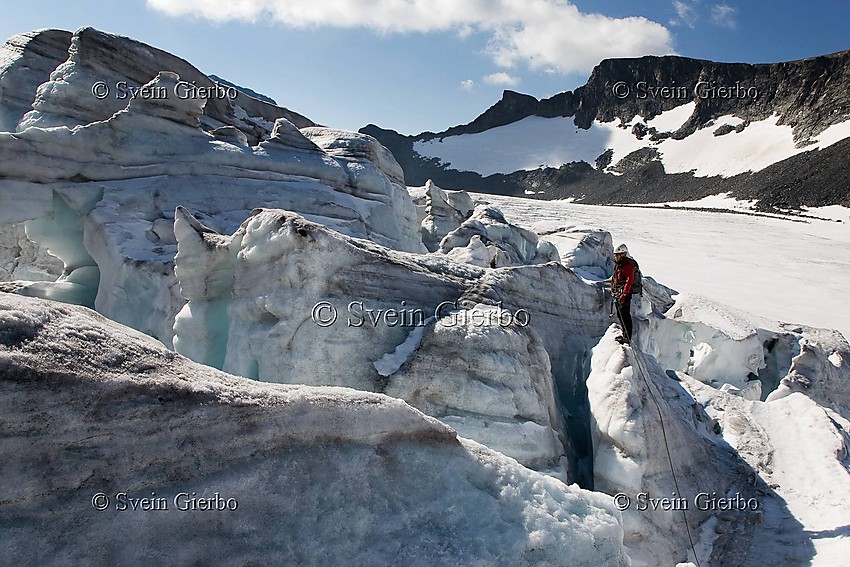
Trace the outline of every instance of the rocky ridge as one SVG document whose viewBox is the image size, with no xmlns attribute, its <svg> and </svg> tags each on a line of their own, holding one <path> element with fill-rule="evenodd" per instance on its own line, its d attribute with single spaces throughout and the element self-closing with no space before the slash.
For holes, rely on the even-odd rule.
<svg viewBox="0 0 850 567">
<path fill-rule="evenodd" d="M 778 115 L 777 125 L 792 126 L 795 143 L 804 145 L 829 127 L 850 120 L 850 50 L 797 61 L 768 64 L 720 63 L 674 56 L 603 60 L 594 70 L 584 86 L 541 100 L 506 89 L 503 98 L 470 123 L 440 132 L 406 136 L 370 124 L 360 130 L 377 138 L 392 151 L 407 174 L 407 185 L 420 185 L 430 178 L 443 187 L 512 195 L 530 194 L 545 199 L 574 197 L 589 203 L 637 203 L 692 200 L 723 192 L 744 199 L 758 200 L 763 207 L 792 207 L 850 203 L 850 178 L 842 157 L 846 152 L 846 141 L 827 148 L 790 157 L 761 170 L 727 177 L 696 177 L 689 173 L 668 174 L 654 156 L 635 153 L 615 174 L 599 171 L 608 165 L 604 153 L 595 164 L 576 162 L 552 167 L 483 176 L 471 171 L 458 171 L 415 153 L 413 143 L 483 132 L 530 117 L 573 117 L 576 128 L 589 129 L 594 121 L 629 123 L 639 115 L 646 122 L 666 111 L 692 102 L 696 105 L 689 119 L 673 132 L 644 134 L 683 140 L 723 116 L 733 115 L 743 122 L 740 127 Z M 720 86 L 735 89 L 718 95 Z"/>
</svg>

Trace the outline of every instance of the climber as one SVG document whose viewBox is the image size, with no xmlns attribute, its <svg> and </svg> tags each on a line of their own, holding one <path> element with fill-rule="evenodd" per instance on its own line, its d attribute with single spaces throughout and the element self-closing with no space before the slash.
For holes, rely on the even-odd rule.
<svg viewBox="0 0 850 567">
<path fill-rule="evenodd" d="M 632 338 L 633 328 L 631 313 L 631 296 L 636 292 L 635 285 L 639 272 L 638 264 L 629 254 L 626 244 L 620 244 L 615 250 L 615 265 L 613 275 L 611 279 L 611 289 L 615 302 L 619 320 L 625 336 L 619 341 L 630 343 Z"/>
</svg>

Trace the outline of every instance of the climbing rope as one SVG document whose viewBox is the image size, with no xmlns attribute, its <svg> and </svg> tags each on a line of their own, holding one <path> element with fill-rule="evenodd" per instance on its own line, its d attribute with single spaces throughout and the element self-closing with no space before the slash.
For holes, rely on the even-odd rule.
<svg viewBox="0 0 850 567">
<path fill-rule="evenodd" d="M 632 351 L 638 372 L 643 380 L 656 408 L 660 422 L 663 439 L 672 477 L 677 494 L 682 495 L 676 474 L 675 468 L 670 450 L 665 424 L 660 405 L 647 378 L 646 373 L 642 367 L 638 351 L 632 348 Z M 685 527 L 692 553 L 697 567 L 701 567 L 695 548 L 695 546 L 685 510 L 681 509 Z M 632 338 L 623 327 L 623 332 L 630 346 L 632 345 Z M 619 302 L 613 301 L 617 309 L 619 321 L 622 321 Z"/>
</svg>

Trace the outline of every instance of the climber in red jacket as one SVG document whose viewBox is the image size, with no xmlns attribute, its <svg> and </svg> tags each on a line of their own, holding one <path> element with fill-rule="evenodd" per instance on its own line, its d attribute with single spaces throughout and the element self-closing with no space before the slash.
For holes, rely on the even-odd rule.
<svg viewBox="0 0 850 567">
<path fill-rule="evenodd" d="M 629 256 L 628 249 L 625 244 L 620 244 L 615 250 L 615 266 L 611 282 L 611 290 L 616 302 L 618 316 L 624 333 L 624 342 L 631 342 L 633 329 L 630 307 L 636 271 L 636 262 Z"/>
</svg>

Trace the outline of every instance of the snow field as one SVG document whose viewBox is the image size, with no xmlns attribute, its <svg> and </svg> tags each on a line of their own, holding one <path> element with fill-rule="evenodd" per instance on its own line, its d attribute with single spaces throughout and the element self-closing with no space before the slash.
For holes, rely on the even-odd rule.
<svg viewBox="0 0 850 567">
<path fill-rule="evenodd" d="M 842 251 L 850 250 L 850 224 L 813 220 L 807 222 L 733 214 L 630 207 L 609 207 L 476 194 L 476 200 L 490 203 L 502 210 L 508 220 L 539 232 L 574 226 L 597 227 L 612 232 L 615 245 L 624 241 L 640 264 L 642 272 L 679 291 L 698 294 L 764 318 L 840 330 L 846 337 L 850 337 L 850 311 L 846 307 L 847 290 L 845 282 L 850 281 L 850 263 Z M 843 211 L 830 209 L 836 216 Z M 559 239 L 545 236 L 557 244 Z"/>
<path fill-rule="evenodd" d="M 572 117 L 547 118 L 532 116 L 478 133 L 457 135 L 414 142 L 414 151 L 425 158 L 437 158 L 450 169 L 479 172 L 482 176 L 548 167 L 557 168 L 564 164 L 581 161 L 595 167 L 596 159 L 609 149 L 613 150 L 610 168 L 632 152 L 642 148 L 654 148 L 659 152 L 665 171 L 669 174 L 693 172 L 696 177 L 722 176 L 728 177 L 747 172 L 755 172 L 800 153 L 824 148 L 850 136 L 850 121 L 833 125 L 812 139 L 809 145 L 797 145 L 791 126 L 778 124 L 780 117 L 775 115 L 747 124 L 742 131 L 732 131 L 716 137 L 715 132 L 723 126 L 737 127 L 743 123 L 742 119 L 731 115 L 723 116 L 679 141 L 670 137 L 653 142 L 648 134 L 639 140 L 632 130 L 633 126 L 642 123 L 660 133 L 677 131 L 688 120 L 694 111 L 696 103 L 690 102 L 667 111 L 647 121 L 638 115 L 628 123 L 595 121 L 588 130 L 576 127 Z"/>
</svg>

